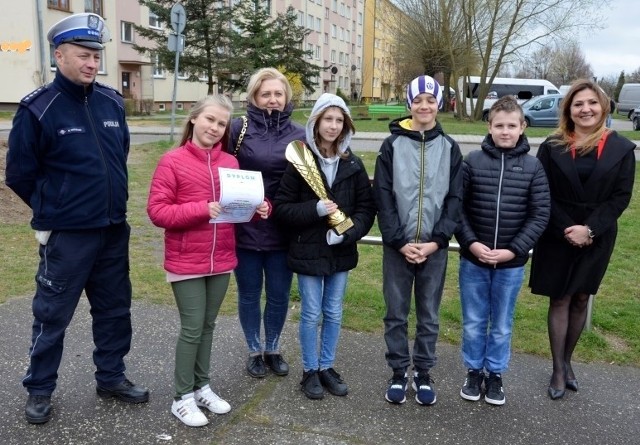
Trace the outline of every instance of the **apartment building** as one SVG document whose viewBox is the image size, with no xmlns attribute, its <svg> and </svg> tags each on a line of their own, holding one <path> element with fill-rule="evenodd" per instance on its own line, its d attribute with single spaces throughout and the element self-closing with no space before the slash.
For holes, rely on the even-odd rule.
<svg viewBox="0 0 640 445">
<path fill-rule="evenodd" d="M 133 28 L 133 24 L 141 24 L 152 28 L 163 29 L 156 16 L 135 0 L 32 0 L 12 3 L 11 14 L 0 15 L 0 63 L 3 68 L 0 72 L 0 106 L 11 109 L 30 91 L 51 81 L 55 75 L 53 51 L 46 39 L 46 33 L 53 24 L 73 13 L 93 12 L 103 16 L 112 40 L 105 45 L 97 81 L 110 85 L 135 102 L 138 111 L 167 110 L 171 107 L 175 75 L 162 66 L 152 57 L 140 54 L 133 49 L 133 43 L 143 44 Z M 312 101 L 324 92 L 336 93 L 338 89 L 352 99 L 364 97 L 373 100 L 383 99 L 385 86 L 394 83 L 381 72 L 391 59 L 381 56 L 381 49 L 372 46 L 376 44 L 392 52 L 392 42 L 386 43 L 390 36 L 376 27 L 376 9 L 390 0 L 267 0 L 272 16 L 285 12 L 288 7 L 293 7 L 298 15 L 298 25 L 308 28 L 310 32 L 303 45 L 312 53 L 308 61 L 323 68 L 316 81 L 317 87 L 315 91 L 304 96 L 305 101 Z M 178 73 L 177 92 L 177 109 L 187 108 L 207 93 L 207 78 L 196 82 L 187 82 L 184 73 Z M 236 103 L 244 103 L 244 95 L 235 93 L 231 96 Z M 224 0 L 233 3 L 239 0 Z"/>
<path fill-rule="evenodd" d="M 381 101 L 397 100 L 402 98 L 404 85 L 398 85 L 398 74 L 395 56 L 397 52 L 395 28 L 403 13 L 395 6 L 391 0 L 366 0 L 364 10 L 364 18 L 365 26 L 364 30 L 363 77 L 362 96 L 363 100 L 372 102 Z"/>
</svg>

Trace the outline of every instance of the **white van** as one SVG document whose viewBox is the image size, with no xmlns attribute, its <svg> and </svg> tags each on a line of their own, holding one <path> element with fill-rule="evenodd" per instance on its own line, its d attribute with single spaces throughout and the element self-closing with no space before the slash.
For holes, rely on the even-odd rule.
<svg viewBox="0 0 640 445">
<path fill-rule="evenodd" d="M 627 83 L 622 86 L 618 99 L 617 108 L 618 114 L 626 114 L 630 120 L 634 108 L 640 107 L 640 83 Z"/>
<path fill-rule="evenodd" d="M 490 107 L 497 99 L 507 95 L 512 95 L 517 97 L 521 103 L 535 96 L 551 94 L 559 94 L 558 88 L 548 81 L 543 79 L 500 78 L 496 77 L 490 87 L 489 92 L 484 102 L 483 113 L 483 120 L 487 120 Z M 476 105 L 480 80 L 480 76 L 469 76 L 458 78 L 458 92 L 466 107 L 467 113 L 471 114 L 471 105 Z M 466 79 L 467 88 L 463 88 Z"/>
</svg>

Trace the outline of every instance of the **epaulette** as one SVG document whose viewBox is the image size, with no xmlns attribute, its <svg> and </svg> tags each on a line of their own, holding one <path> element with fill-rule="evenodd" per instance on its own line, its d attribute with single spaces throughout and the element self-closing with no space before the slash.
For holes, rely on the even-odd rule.
<svg viewBox="0 0 640 445">
<path fill-rule="evenodd" d="M 124 97 L 118 90 L 113 87 L 109 85 L 105 84 L 95 81 L 94 84 L 99 87 L 109 90 L 114 92 L 121 97 Z"/>
<path fill-rule="evenodd" d="M 33 101 L 35 99 L 46 92 L 48 89 L 48 85 L 43 85 L 22 98 L 21 100 L 21 104 L 27 105 Z"/>
</svg>

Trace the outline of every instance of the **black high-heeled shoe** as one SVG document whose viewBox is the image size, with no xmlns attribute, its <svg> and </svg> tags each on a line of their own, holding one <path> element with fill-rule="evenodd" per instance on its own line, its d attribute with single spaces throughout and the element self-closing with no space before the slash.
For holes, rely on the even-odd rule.
<svg viewBox="0 0 640 445">
<path fill-rule="evenodd" d="M 551 399 L 554 400 L 562 398 L 565 394 L 565 389 L 562 389 L 562 390 L 554 388 L 550 385 L 549 384 L 548 390 L 548 394 Z"/>
<path fill-rule="evenodd" d="M 573 391 L 577 392 L 579 388 L 577 379 L 567 379 L 565 383 L 566 388 Z"/>
</svg>

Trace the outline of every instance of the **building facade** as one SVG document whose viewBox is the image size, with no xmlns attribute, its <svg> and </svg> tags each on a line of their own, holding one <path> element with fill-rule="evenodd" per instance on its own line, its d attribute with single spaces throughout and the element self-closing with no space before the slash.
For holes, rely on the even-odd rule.
<svg viewBox="0 0 640 445">
<path fill-rule="evenodd" d="M 52 80 L 55 74 L 53 51 L 46 38 L 47 31 L 53 24 L 73 13 L 93 12 L 103 17 L 112 40 L 105 45 L 97 80 L 119 90 L 137 112 L 170 110 L 172 102 L 174 79 L 173 72 L 163 68 L 153 56 L 143 55 L 133 49 L 134 44 L 144 44 L 134 30 L 134 25 L 140 24 L 166 32 L 154 14 L 134 0 L 32 0 L 12 3 L 12 13 L 0 15 L 0 63 L 3 68 L 0 75 L 0 106 L 13 109 L 27 93 Z M 292 7 L 298 14 L 297 24 L 305 27 L 310 31 L 303 44 L 305 49 L 311 52 L 308 61 L 322 68 L 316 82 L 316 91 L 304 95 L 304 101 L 312 101 L 324 92 L 335 93 L 339 90 L 350 99 L 388 100 L 393 71 L 390 67 L 393 44 L 389 28 L 381 28 L 380 14 L 387 14 L 389 0 L 271 0 L 266 2 L 273 16 Z M 185 109 L 207 93 L 207 78 L 194 82 L 186 81 L 184 73 L 178 73 L 176 100 L 178 109 Z M 235 103 L 244 103 L 244 95 L 234 93 L 232 97 Z M 239 0 L 225 0 L 233 3 Z"/>
</svg>

